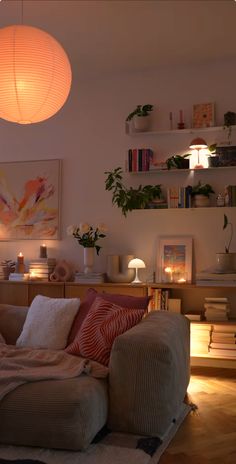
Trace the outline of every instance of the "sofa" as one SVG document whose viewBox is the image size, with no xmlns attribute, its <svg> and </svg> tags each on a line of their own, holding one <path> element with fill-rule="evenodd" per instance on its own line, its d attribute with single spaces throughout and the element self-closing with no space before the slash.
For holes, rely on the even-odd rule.
<svg viewBox="0 0 236 464">
<path fill-rule="evenodd" d="M 190 376 L 190 336 L 189 321 L 182 315 L 165 311 L 154 311 L 145 315 L 139 323 L 115 338 L 111 350 L 108 367 L 109 375 L 105 378 L 96 378 L 83 374 L 77 377 L 58 380 L 44 380 L 24 383 L 8 393 L 0 402 L 0 443 L 5 444 L 74 450 L 85 450 L 104 425 L 111 431 L 162 437 L 179 414 L 183 404 Z M 14 345 L 22 332 L 28 309 L 29 308 L 0 304 L 0 331 L 7 344 Z"/>
</svg>

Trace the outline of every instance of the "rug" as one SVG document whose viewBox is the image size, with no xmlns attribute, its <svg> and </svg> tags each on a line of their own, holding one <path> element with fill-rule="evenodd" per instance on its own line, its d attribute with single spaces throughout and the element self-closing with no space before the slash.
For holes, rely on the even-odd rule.
<svg viewBox="0 0 236 464">
<path fill-rule="evenodd" d="M 8 446 L 0 445 L 0 464 L 37 464 L 36 460 L 42 464 L 116 464 L 157 464 L 161 456 L 176 433 L 181 424 L 187 415 L 192 409 L 191 405 L 184 404 L 178 419 L 173 422 L 166 434 L 162 437 L 143 437 L 136 435 L 117 433 L 105 433 L 97 436 L 92 444 L 88 447 L 86 451 L 81 452 L 54 450 L 15 446 Z"/>
</svg>

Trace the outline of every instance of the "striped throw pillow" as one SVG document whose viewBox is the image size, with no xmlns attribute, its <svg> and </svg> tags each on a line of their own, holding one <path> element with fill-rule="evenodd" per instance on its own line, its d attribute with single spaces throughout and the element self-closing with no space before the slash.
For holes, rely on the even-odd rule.
<svg viewBox="0 0 236 464">
<path fill-rule="evenodd" d="M 92 305 L 89 313 L 83 323 L 80 331 L 72 343 L 66 348 L 66 352 L 93 360 L 107 366 L 109 362 L 111 349 L 115 338 L 140 322 L 145 312 L 145 310 L 124 308 L 110 302 L 104 300 L 100 297 L 97 297 Z"/>
</svg>

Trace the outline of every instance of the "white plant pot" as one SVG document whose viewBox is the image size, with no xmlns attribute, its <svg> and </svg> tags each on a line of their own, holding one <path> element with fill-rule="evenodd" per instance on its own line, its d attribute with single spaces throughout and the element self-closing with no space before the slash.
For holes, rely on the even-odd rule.
<svg viewBox="0 0 236 464">
<path fill-rule="evenodd" d="M 210 205 L 210 201 L 209 197 L 208 197 L 204 195 L 195 195 L 194 198 L 194 206 L 197 207 L 209 207 Z"/>
<path fill-rule="evenodd" d="M 236 253 L 217 253 L 216 256 L 216 261 L 217 269 L 218 271 L 223 273 L 232 272 L 236 271 Z"/>
<path fill-rule="evenodd" d="M 139 116 L 135 115 L 133 118 L 133 127 L 135 131 L 144 132 L 148 130 L 149 130 L 150 126 L 150 121 L 151 123 L 150 116 L 151 115 L 145 116 Z"/>
</svg>

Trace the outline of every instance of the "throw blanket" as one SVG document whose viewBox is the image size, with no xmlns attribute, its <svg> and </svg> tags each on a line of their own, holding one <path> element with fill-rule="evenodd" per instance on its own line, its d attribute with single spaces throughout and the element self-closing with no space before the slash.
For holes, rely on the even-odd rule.
<svg viewBox="0 0 236 464">
<path fill-rule="evenodd" d="M 108 369 L 104 366 L 94 361 L 71 355 L 63 351 L 56 350 L 40 349 L 22 348 L 11 345 L 0 343 L 0 400 L 8 393 L 24 383 L 43 380 L 64 379 L 76 377 L 84 373 L 93 377 L 100 378 L 105 378 L 108 374 Z"/>
</svg>

